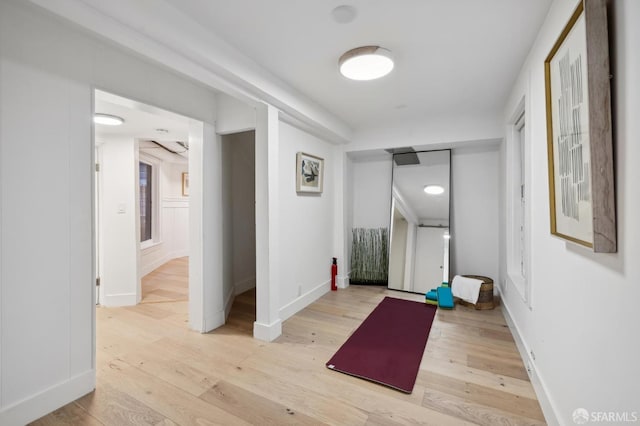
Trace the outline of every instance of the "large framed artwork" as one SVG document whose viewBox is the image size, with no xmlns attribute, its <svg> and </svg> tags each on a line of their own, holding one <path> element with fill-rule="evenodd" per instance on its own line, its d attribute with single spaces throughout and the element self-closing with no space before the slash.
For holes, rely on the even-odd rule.
<svg viewBox="0 0 640 426">
<path fill-rule="evenodd" d="M 322 158 L 302 152 L 298 152 L 296 158 L 296 191 L 299 193 L 323 193 L 323 183 L 324 161 Z"/>
<path fill-rule="evenodd" d="M 585 0 L 580 3 L 545 60 L 545 74 L 551 229 L 552 234 L 578 244 L 592 248 L 594 252 L 613 252 L 617 250 L 616 235 L 614 173 L 611 120 L 610 87 L 606 0 Z"/>
</svg>

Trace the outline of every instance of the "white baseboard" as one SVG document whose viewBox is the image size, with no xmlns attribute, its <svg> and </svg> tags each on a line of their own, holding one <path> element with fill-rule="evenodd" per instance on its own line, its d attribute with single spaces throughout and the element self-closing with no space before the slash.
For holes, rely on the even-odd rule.
<svg viewBox="0 0 640 426">
<path fill-rule="evenodd" d="M 0 410 L 0 424 L 6 426 L 21 426 L 31 422 L 87 394 L 95 389 L 95 381 L 96 373 L 93 369 L 71 378 L 64 382 L 51 387 L 35 395 Z"/>
<path fill-rule="evenodd" d="M 211 313 L 209 316 L 205 316 L 203 320 L 203 328 L 202 333 L 206 333 L 215 329 L 223 325 L 224 325 L 226 319 L 225 310 L 223 310 L 216 312 Z"/>
<path fill-rule="evenodd" d="M 184 249 L 184 250 L 175 251 L 171 253 L 170 252 L 169 258 L 167 261 L 179 258 L 185 257 L 189 257 L 189 251 L 188 249 Z"/>
<path fill-rule="evenodd" d="M 136 293 L 123 293 L 121 294 L 103 295 L 100 304 L 107 307 L 133 306 L 137 304 L 138 302 Z"/>
<path fill-rule="evenodd" d="M 325 294 L 330 291 L 330 280 L 321 284 L 290 302 L 279 310 L 279 317 L 282 322 L 318 299 Z"/>
<path fill-rule="evenodd" d="M 282 323 L 280 318 L 271 324 L 265 324 L 254 322 L 254 330 L 253 332 L 254 338 L 265 341 L 269 342 L 274 340 L 282 334 Z"/>
<path fill-rule="evenodd" d="M 237 293 L 233 291 L 229 291 L 229 293 L 224 303 L 224 313 L 225 323 L 230 313 L 233 303 L 234 300 Z"/>
<path fill-rule="evenodd" d="M 256 287 L 256 277 L 254 276 L 238 282 L 234 284 L 235 290 L 235 295 L 237 295 L 245 292 Z"/>
<path fill-rule="evenodd" d="M 189 255 L 188 250 L 182 250 L 167 254 L 160 258 L 155 261 L 145 265 L 142 265 L 140 269 L 140 276 L 143 277 L 152 272 L 158 268 L 171 260 L 183 257 L 188 257 Z"/>
<path fill-rule="evenodd" d="M 251 278 L 235 283 L 232 291 L 230 291 L 224 303 L 224 314 L 225 322 L 229 315 L 232 307 L 235 296 L 236 296 L 256 287 L 256 277 L 251 277 Z"/>
<path fill-rule="evenodd" d="M 501 296 L 502 311 L 509 328 L 514 338 L 517 347 L 525 365 L 530 379 L 548 425 L 561 425 L 558 414 L 559 412 L 549 395 L 548 389 L 543 379 L 537 372 L 534 361 L 531 357 L 528 347 L 523 339 L 520 331 L 513 319 L 510 311 L 504 299 Z"/>
<path fill-rule="evenodd" d="M 145 265 L 142 265 L 140 271 L 141 277 L 143 277 L 150 273 L 164 264 L 170 260 L 172 260 L 167 256 L 165 256 L 155 261 Z"/>
</svg>

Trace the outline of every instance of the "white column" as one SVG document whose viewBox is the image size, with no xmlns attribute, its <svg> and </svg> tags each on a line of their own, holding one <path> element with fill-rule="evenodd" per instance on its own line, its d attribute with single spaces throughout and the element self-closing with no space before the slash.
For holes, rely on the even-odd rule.
<svg viewBox="0 0 640 426">
<path fill-rule="evenodd" d="M 189 236 L 190 240 L 189 281 L 189 324 L 192 329 L 202 332 L 207 332 L 224 324 L 222 259 L 223 259 L 222 224 L 222 201 L 221 144 L 212 125 L 205 123 L 193 121 L 190 125 L 189 144 L 190 148 L 189 163 Z"/>
<path fill-rule="evenodd" d="M 278 315 L 278 292 L 280 258 L 279 237 L 279 181 L 278 177 L 279 169 L 279 127 L 278 110 L 269 104 L 257 107 L 256 114 L 255 156 L 256 226 L 256 321 L 254 325 L 254 337 L 261 340 L 272 341 L 281 334 L 281 321 Z"/>
</svg>

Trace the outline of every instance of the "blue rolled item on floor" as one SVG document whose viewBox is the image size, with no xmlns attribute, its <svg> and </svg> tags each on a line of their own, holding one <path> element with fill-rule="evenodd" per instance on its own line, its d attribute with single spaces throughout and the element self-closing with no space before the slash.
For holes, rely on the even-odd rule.
<svg viewBox="0 0 640 426">
<path fill-rule="evenodd" d="M 440 287 L 437 289 L 437 293 L 438 307 L 446 309 L 453 309 L 454 303 L 452 293 L 450 287 Z"/>
</svg>

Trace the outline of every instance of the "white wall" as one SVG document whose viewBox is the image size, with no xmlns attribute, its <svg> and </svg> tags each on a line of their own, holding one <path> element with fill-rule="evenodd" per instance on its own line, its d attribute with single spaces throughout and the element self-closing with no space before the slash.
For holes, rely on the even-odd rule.
<svg viewBox="0 0 640 426">
<path fill-rule="evenodd" d="M 450 258 L 451 278 L 455 275 L 470 274 L 487 276 L 498 282 L 499 276 L 499 146 L 492 145 L 472 148 L 456 148 L 451 151 L 451 206 L 450 217 L 451 223 Z"/>
<path fill-rule="evenodd" d="M 140 231 L 136 224 L 137 207 L 136 202 L 136 151 L 137 147 L 134 138 L 110 138 L 103 141 L 98 148 L 100 169 L 99 176 L 99 222 L 98 233 L 100 264 L 99 273 L 101 281 L 99 303 L 106 306 L 116 306 L 135 305 L 138 301 L 137 291 L 140 278 L 138 274 L 138 252 Z"/>
<path fill-rule="evenodd" d="M 215 96 L 201 86 L 95 39 L 24 3 L 2 1 L 0 5 L 0 223 L 0 245 L 0 423 L 4 425 L 24 424 L 90 391 L 95 383 L 93 346 L 94 320 L 92 217 L 93 196 L 92 97 L 96 87 L 212 123 L 215 118 Z"/>
<path fill-rule="evenodd" d="M 533 381 L 550 424 L 573 425 L 572 414 L 577 407 L 590 411 L 640 412 L 640 341 L 637 336 L 640 313 L 637 302 L 640 298 L 640 223 L 637 219 L 640 208 L 640 193 L 637 188 L 640 176 L 636 161 L 640 156 L 640 127 L 637 115 L 640 108 L 640 51 L 637 44 L 640 39 L 640 2 L 633 0 L 617 0 L 609 4 L 609 10 L 612 87 L 612 106 L 615 166 L 618 252 L 614 254 L 598 254 L 550 235 L 545 112 L 544 59 L 577 5 L 576 1 L 556 0 L 552 7 L 509 98 L 504 114 L 506 124 L 524 95 L 530 144 L 527 160 L 530 172 L 530 266 L 532 309 L 528 307 L 508 278 L 501 289 L 504 304 L 513 324 L 527 363 L 533 367 Z"/>
<path fill-rule="evenodd" d="M 167 199 L 180 199 L 188 202 L 188 195 L 182 195 L 182 173 L 188 173 L 188 162 L 170 162 L 164 161 L 161 166 L 161 182 L 162 198 Z"/>
<path fill-rule="evenodd" d="M 352 181 L 353 195 L 351 200 L 353 211 L 353 227 L 372 228 L 384 227 L 389 229 L 391 209 L 391 194 L 392 160 L 390 158 L 382 160 L 353 160 L 351 164 L 350 177 Z"/>
<path fill-rule="evenodd" d="M 330 282 L 331 261 L 333 256 L 334 170 L 333 160 L 334 150 L 332 145 L 320 139 L 281 121 L 279 131 L 280 136 L 279 143 L 279 203 L 278 207 L 280 226 L 278 237 L 280 251 L 278 263 L 280 282 L 274 284 L 279 285 L 278 301 L 280 319 L 284 320 L 329 290 Z M 324 192 L 320 194 L 296 194 L 296 153 L 301 151 L 324 158 Z"/>
<path fill-rule="evenodd" d="M 223 135 L 248 131 L 256 128 L 256 113 L 255 108 L 231 96 L 224 94 L 220 94 L 216 97 L 217 101 L 217 112 L 216 129 L 217 133 Z"/>
</svg>

